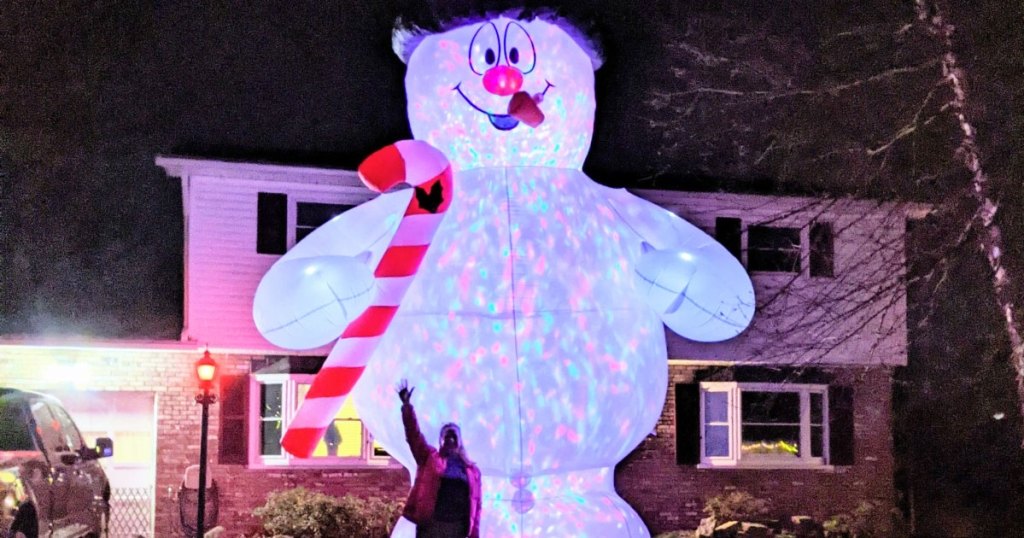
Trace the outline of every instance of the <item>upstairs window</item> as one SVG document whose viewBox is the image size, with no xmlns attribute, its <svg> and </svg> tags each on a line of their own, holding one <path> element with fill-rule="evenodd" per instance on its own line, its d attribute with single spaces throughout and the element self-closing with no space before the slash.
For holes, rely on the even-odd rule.
<svg viewBox="0 0 1024 538">
<path fill-rule="evenodd" d="M 733 217 L 717 217 L 715 223 L 715 238 L 752 272 L 791 273 L 814 277 L 835 277 L 834 235 L 833 223 L 825 221 L 815 221 L 805 228 L 786 226 L 751 225 L 744 227 L 742 219 Z"/>
<path fill-rule="evenodd" d="M 296 204 L 297 211 L 294 244 L 299 242 L 317 228 L 331 219 L 353 207 L 352 205 L 308 202 L 300 202 Z"/>
<path fill-rule="evenodd" d="M 256 251 L 261 254 L 282 255 L 292 246 L 300 241 L 329 220 L 353 207 L 354 205 L 307 201 L 297 201 L 286 194 L 279 193 L 259 192 L 257 204 L 257 222 Z"/>
<path fill-rule="evenodd" d="M 749 271 L 790 272 L 799 273 L 801 268 L 800 260 L 801 249 L 800 228 L 760 226 L 751 226 L 748 230 L 748 267 Z"/>
</svg>

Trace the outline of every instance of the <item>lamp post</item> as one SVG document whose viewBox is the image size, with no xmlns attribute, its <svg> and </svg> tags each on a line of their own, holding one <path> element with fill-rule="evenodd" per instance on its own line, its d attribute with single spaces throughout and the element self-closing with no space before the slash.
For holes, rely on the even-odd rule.
<svg viewBox="0 0 1024 538">
<path fill-rule="evenodd" d="M 202 405 L 199 468 L 198 503 L 196 525 L 196 537 L 200 538 L 204 535 L 205 509 L 207 445 L 209 410 L 209 405 L 216 402 L 217 396 L 211 392 L 217 371 L 217 365 L 207 349 L 203 355 L 195 364 L 195 368 L 201 392 L 195 396 L 196 402 Z"/>
</svg>

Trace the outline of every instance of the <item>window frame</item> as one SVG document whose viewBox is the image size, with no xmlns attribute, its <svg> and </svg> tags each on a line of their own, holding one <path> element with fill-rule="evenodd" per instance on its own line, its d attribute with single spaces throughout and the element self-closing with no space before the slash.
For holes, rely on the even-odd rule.
<svg viewBox="0 0 1024 538">
<path fill-rule="evenodd" d="M 257 208 L 255 240 L 254 252 L 261 255 L 274 256 L 281 256 L 291 250 L 298 242 L 298 213 L 300 204 L 320 204 L 325 205 L 348 206 L 347 211 L 352 209 L 365 202 L 365 198 L 358 198 L 338 200 L 336 196 L 325 196 L 321 198 L 314 194 L 305 193 L 301 195 L 273 190 L 258 190 L 257 195 L 257 201 L 261 195 L 275 195 L 284 196 L 285 200 L 284 223 L 284 252 L 259 251 L 260 239 L 259 212 Z M 310 233 L 327 222 L 326 221 L 309 232 Z"/>
<path fill-rule="evenodd" d="M 349 468 L 353 467 L 370 468 L 392 466 L 396 463 L 392 457 L 375 455 L 373 438 L 363 422 L 362 431 L 363 439 L 360 456 L 354 457 L 333 456 L 312 458 L 298 458 L 282 450 L 280 455 L 260 455 L 261 441 L 261 386 L 277 384 L 282 385 L 282 430 L 286 429 L 298 409 L 296 404 L 300 384 L 312 384 L 316 374 L 300 374 L 275 373 L 271 374 L 249 374 L 249 400 L 246 420 L 248 424 L 247 443 L 248 467 L 257 469 L 264 468 L 298 467 L 309 468 Z"/>
<path fill-rule="evenodd" d="M 335 217 L 354 208 L 357 204 L 306 199 L 301 199 L 289 195 L 288 200 L 286 243 L 288 251 L 298 243 L 299 227 L 298 217 L 299 209 L 299 205 L 306 204 L 328 205 L 335 206 L 349 206 Z M 305 237 L 312 233 L 317 229 L 327 223 L 331 218 L 312 229 L 303 237 Z"/>
<path fill-rule="evenodd" d="M 756 274 L 760 277 L 791 277 L 796 274 L 803 278 L 816 279 L 835 279 L 839 272 L 836 244 L 839 234 L 833 219 L 816 219 L 803 223 L 796 223 L 789 220 L 765 222 L 745 219 L 741 216 L 726 214 L 716 216 L 716 226 L 711 235 L 721 243 L 718 233 L 718 219 L 729 220 L 738 220 L 740 224 L 739 241 L 739 254 L 738 258 L 743 266 L 752 274 Z M 749 231 L 751 227 L 774 229 L 794 228 L 799 230 L 799 236 L 798 255 L 799 271 L 773 271 L 750 268 L 750 262 Z M 811 267 L 812 248 L 811 239 L 811 228 L 820 225 L 828 227 L 830 231 L 831 248 L 829 252 L 831 264 L 829 274 L 812 274 Z"/>
<path fill-rule="evenodd" d="M 700 382 L 699 387 L 700 420 L 699 425 L 700 449 L 700 462 L 697 468 L 739 468 L 772 469 L 784 468 L 833 469 L 830 461 L 829 386 L 824 384 L 759 383 L 739 382 Z M 820 394 L 822 409 L 821 425 L 822 431 L 822 456 L 813 457 L 810 450 L 797 458 L 764 456 L 743 458 L 741 449 L 742 441 L 742 392 L 781 392 L 796 393 L 800 395 L 800 432 L 801 446 L 811 447 L 811 394 Z M 705 393 L 727 393 L 728 455 L 724 456 L 707 456 L 705 441 L 706 425 Z"/>
</svg>

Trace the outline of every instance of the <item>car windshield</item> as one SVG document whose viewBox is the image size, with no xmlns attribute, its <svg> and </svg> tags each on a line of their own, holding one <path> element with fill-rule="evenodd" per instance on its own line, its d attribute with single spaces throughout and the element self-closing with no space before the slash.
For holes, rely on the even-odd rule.
<svg viewBox="0 0 1024 538">
<path fill-rule="evenodd" d="M 35 448 L 27 422 L 21 408 L 16 402 L 0 399 L 0 451 L 27 450 L 35 450 Z"/>
</svg>

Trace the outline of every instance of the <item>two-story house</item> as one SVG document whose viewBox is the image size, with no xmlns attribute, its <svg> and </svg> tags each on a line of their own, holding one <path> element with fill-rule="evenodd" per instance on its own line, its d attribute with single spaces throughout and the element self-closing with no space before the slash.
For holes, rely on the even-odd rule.
<svg viewBox="0 0 1024 538">
<path fill-rule="evenodd" d="M 663 416 L 655 431 L 616 470 L 617 491 L 638 510 L 653 533 L 696 527 L 705 499 L 734 487 L 772 500 L 780 512 L 828 516 L 870 499 L 885 513 L 894 503 L 891 421 L 892 368 L 906 363 L 904 234 L 908 208 L 869 201 L 637 190 L 639 195 L 671 210 L 715 236 L 744 263 L 752 277 L 759 302 L 753 325 L 736 340 L 702 345 L 668 335 L 670 381 Z M 335 419 L 341 438 L 323 442 L 311 458 L 298 459 L 281 452 L 279 439 L 328 350 L 297 353 L 276 348 L 261 337 L 252 320 L 252 297 L 261 277 L 279 256 L 323 222 L 372 196 L 352 171 L 158 156 L 156 164 L 181 183 L 184 218 L 184 317 L 180 341 L 49 340 L 44 338 L 0 339 L 0 377 L 4 384 L 57 393 L 90 436 L 113 437 L 116 456 L 109 462 L 115 488 L 114 529 L 156 537 L 176 535 L 179 515 L 176 497 L 185 469 L 198 461 L 200 429 L 193 364 L 208 349 L 219 364 L 219 402 L 213 406 L 210 431 L 210 473 L 218 487 L 219 521 L 238 533 L 255 525 L 250 512 L 272 491 L 303 485 L 332 494 L 405 498 L 409 475 L 376 444 L 350 404 Z"/>
</svg>

